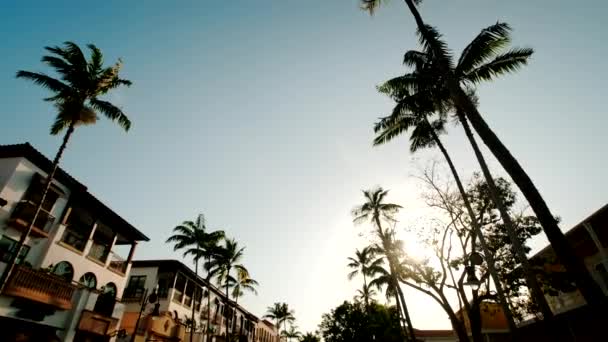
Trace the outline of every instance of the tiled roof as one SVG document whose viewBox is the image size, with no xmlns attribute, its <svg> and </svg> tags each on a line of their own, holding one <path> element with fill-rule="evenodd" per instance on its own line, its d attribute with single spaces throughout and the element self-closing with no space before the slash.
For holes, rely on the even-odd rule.
<svg viewBox="0 0 608 342">
<path fill-rule="evenodd" d="M 103 203 L 87 190 L 87 187 L 78 181 L 61 168 L 58 168 L 55 175 L 54 179 L 66 186 L 82 200 L 93 206 L 110 221 L 109 223 L 115 224 L 121 227 L 121 233 L 131 239 L 138 241 L 149 241 L 149 238 L 111 209 Z M 0 145 L 0 158 L 11 158 L 24 157 L 41 169 L 48 173 L 52 170 L 52 161 L 37 150 L 30 144 L 26 142 L 22 144 L 4 145 Z"/>
</svg>

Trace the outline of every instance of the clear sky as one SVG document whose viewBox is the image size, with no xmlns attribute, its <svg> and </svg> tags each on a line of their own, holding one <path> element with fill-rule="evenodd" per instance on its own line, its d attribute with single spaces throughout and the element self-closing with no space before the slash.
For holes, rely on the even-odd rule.
<svg viewBox="0 0 608 342">
<path fill-rule="evenodd" d="M 248 296 L 243 301 L 258 316 L 275 301 L 287 301 L 295 310 L 301 329 L 314 330 L 323 312 L 354 295 L 354 283 L 347 282 L 345 260 L 360 244 L 356 235 L 365 227 L 353 228 L 349 210 L 361 201 L 360 189 L 379 185 L 393 189 L 391 200 L 403 204 L 407 213 L 416 216 L 421 207 L 416 182 L 409 177 L 414 169 L 405 139 L 382 148 L 371 149 L 371 123 L 391 109 L 391 103 L 374 90 L 377 84 L 404 71 L 399 62 L 404 51 L 416 47 L 413 21 L 400 0 L 393 0 L 373 17 L 359 10 L 356 0 L 194 1 L 1 1 L 0 5 L 0 75 L 1 103 L 0 144 L 28 141 L 52 158 L 61 140 L 47 134 L 54 115 L 52 107 L 40 100 L 46 93 L 30 83 L 13 78 L 17 69 L 46 71 L 39 61 L 45 46 L 72 40 L 81 44 L 93 42 L 103 50 L 107 61 L 124 58 L 124 77 L 134 80 L 134 87 L 112 94 L 111 100 L 121 105 L 135 124 L 128 135 L 107 122 L 77 130 L 61 164 L 92 192 L 152 238 L 137 250 L 137 258 L 178 258 L 164 242 L 173 226 L 204 211 L 212 228 L 223 228 L 247 247 L 245 262 L 261 285 L 258 297 Z M 536 48 L 532 64 L 517 74 L 480 88 L 481 108 L 491 126 L 529 172 L 555 214 L 562 216 L 564 227 L 570 227 L 606 202 L 608 164 L 605 151 L 608 120 L 605 110 L 608 47 L 604 44 L 607 31 L 604 21 L 608 4 L 603 0 L 573 1 L 426 0 L 421 10 L 428 22 L 439 27 L 453 49 L 459 50 L 483 28 L 501 19 L 513 25 L 515 43 Z M 407 289 L 415 328 L 449 328 L 449 322 L 434 302 Z M 459 127 L 452 127 L 446 142 L 464 176 L 477 169 Z M 435 154 L 427 153 L 416 156 L 421 161 Z"/>
</svg>

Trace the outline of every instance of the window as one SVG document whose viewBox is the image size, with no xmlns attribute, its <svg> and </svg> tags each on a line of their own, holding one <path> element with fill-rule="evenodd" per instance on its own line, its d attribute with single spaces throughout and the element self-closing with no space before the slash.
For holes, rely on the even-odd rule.
<svg viewBox="0 0 608 342">
<path fill-rule="evenodd" d="M 86 272 L 79 280 L 79 282 L 87 288 L 90 289 L 95 289 L 97 284 L 97 280 L 95 274 L 91 272 Z"/>
<path fill-rule="evenodd" d="M 0 240 L 0 261 L 8 263 L 13 256 L 16 252 L 18 242 L 10 238 L 3 236 Z M 23 245 L 23 246 L 19 255 L 16 259 L 16 264 L 20 264 L 24 260 L 28 253 L 30 248 L 29 246 Z"/>
<path fill-rule="evenodd" d="M 102 288 L 103 294 L 110 296 L 111 296 L 114 298 L 116 297 L 117 293 L 117 288 L 115 284 L 111 282 L 109 282 Z"/>
<path fill-rule="evenodd" d="M 44 190 L 44 184 L 45 180 L 44 177 L 39 174 L 35 174 L 23 198 L 23 200 L 31 202 L 35 204 L 39 204 L 42 198 L 42 194 Z M 52 185 L 47 194 L 44 202 L 42 205 L 42 209 L 47 212 L 51 212 L 54 205 L 57 200 L 60 196 L 61 190 Z"/>
<path fill-rule="evenodd" d="M 124 298 L 141 298 L 145 289 L 146 276 L 131 276 L 129 280 L 128 285 L 125 291 Z"/>
<path fill-rule="evenodd" d="M 69 282 L 71 282 L 73 278 L 74 274 L 74 271 L 73 267 L 69 262 L 65 261 L 62 261 L 55 265 L 53 269 L 53 274 L 54 274 L 64 279 Z"/>
</svg>

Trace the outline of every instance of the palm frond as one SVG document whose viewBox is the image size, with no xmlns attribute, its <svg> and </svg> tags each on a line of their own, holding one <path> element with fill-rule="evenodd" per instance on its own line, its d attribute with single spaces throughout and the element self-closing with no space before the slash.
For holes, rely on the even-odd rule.
<svg viewBox="0 0 608 342">
<path fill-rule="evenodd" d="M 437 29 L 429 25 L 425 25 L 426 34 L 422 34 L 419 28 L 418 33 L 419 41 L 422 46 L 425 53 L 430 56 L 434 60 L 440 63 L 445 63 L 447 67 L 451 69 L 453 65 L 451 53 L 445 41 L 443 41 L 442 36 Z"/>
<path fill-rule="evenodd" d="M 466 74 L 489 59 L 495 56 L 505 47 L 510 43 L 510 34 L 511 28 L 507 23 L 503 23 L 497 22 L 497 23 L 482 30 L 470 44 L 465 47 L 459 59 L 456 69 L 456 74 L 459 75 Z"/>
<path fill-rule="evenodd" d="M 95 98 L 91 98 L 89 102 L 94 109 L 102 113 L 109 119 L 112 121 L 117 121 L 120 126 L 126 131 L 130 130 L 131 122 L 121 109 L 115 106 L 109 102 L 101 100 Z"/>
<path fill-rule="evenodd" d="M 70 91 L 69 86 L 60 81 L 42 73 L 38 73 L 20 70 L 16 74 L 16 78 L 20 78 L 27 79 L 39 85 L 56 93 L 69 93 Z"/>
<path fill-rule="evenodd" d="M 98 47 L 93 44 L 88 44 L 87 46 L 91 52 L 91 60 L 88 66 L 89 66 L 89 72 L 94 75 L 98 75 L 101 71 L 103 67 L 103 55 L 101 51 Z"/>
<path fill-rule="evenodd" d="M 490 81 L 495 77 L 516 71 L 527 64 L 534 51 L 530 48 L 516 48 L 497 56 L 491 61 L 479 67 L 472 70 L 463 76 L 463 80 L 476 84 L 482 81 Z"/>
<path fill-rule="evenodd" d="M 424 65 L 429 62 L 429 57 L 427 53 L 414 50 L 408 50 L 404 55 L 403 64 L 410 67 L 414 67 L 416 69 L 422 69 Z"/>
</svg>

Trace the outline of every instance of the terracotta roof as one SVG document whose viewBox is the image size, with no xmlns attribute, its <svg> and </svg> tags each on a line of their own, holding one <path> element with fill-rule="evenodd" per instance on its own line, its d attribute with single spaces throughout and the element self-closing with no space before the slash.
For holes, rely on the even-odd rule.
<svg viewBox="0 0 608 342">
<path fill-rule="evenodd" d="M 80 200 L 94 207 L 94 209 L 104 216 L 108 224 L 112 224 L 121 228 L 120 233 L 133 240 L 138 241 L 149 241 L 149 238 L 110 208 L 104 204 L 92 194 L 88 191 L 86 186 L 78 181 L 61 168 L 58 168 L 55 175 L 54 179 L 68 187 L 73 194 Z M 4 145 L 0 145 L 0 158 L 16 158 L 21 157 L 25 158 L 47 173 L 51 171 L 52 165 L 52 161 L 46 157 L 27 142 L 22 144 Z"/>
</svg>

